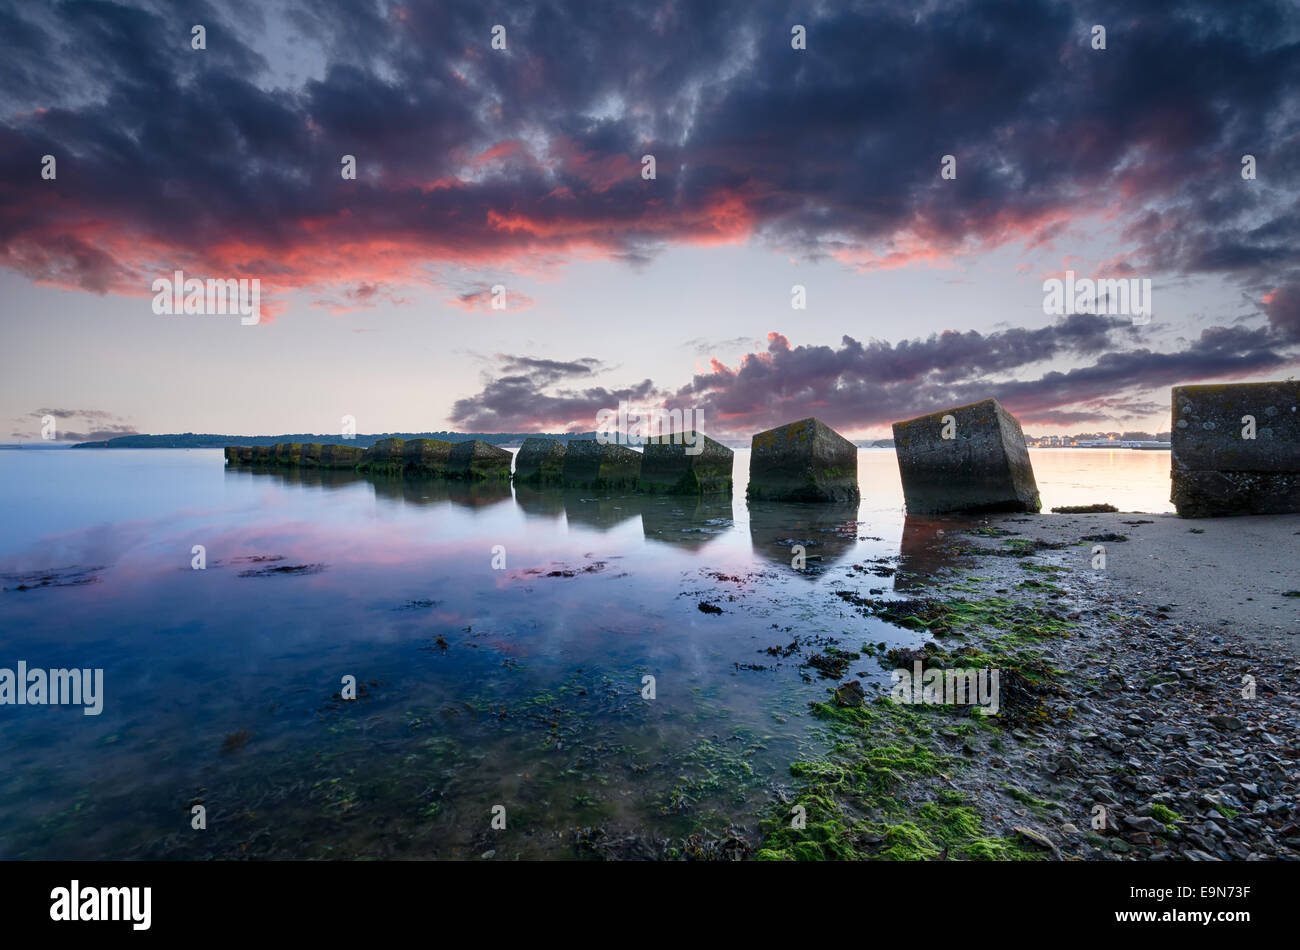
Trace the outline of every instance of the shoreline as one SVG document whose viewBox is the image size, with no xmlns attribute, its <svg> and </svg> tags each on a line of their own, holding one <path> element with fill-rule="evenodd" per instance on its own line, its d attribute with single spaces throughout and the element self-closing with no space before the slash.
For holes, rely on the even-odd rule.
<svg viewBox="0 0 1300 950">
<path fill-rule="evenodd" d="M 790 829 L 781 817 L 768 821 L 760 858 L 821 858 L 1145 860 L 1300 859 L 1300 810 L 1297 793 L 1299 595 L 1283 596 L 1300 585 L 1294 566 L 1300 515 L 1188 520 L 1172 515 L 1108 513 L 909 520 L 896 575 L 896 593 L 911 600 L 872 599 L 867 581 L 840 587 L 836 596 L 860 612 L 933 634 L 919 649 L 889 651 L 882 667 L 968 668 L 993 664 L 1002 669 L 1003 708 L 998 716 L 974 716 L 968 706 L 899 706 L 878 689 L 859 704 L 842 683 L 813 714 L 832 723 L 842 743 L 824 762 L 792 764 L 810 830 Z M 1091 554 L 1098 542 L 1105 547 L 1106 568 L 1094 571 Z"/>
</svg>

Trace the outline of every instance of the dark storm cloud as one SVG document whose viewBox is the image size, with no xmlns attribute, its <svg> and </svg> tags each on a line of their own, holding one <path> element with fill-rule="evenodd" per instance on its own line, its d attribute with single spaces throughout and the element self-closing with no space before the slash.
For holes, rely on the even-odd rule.
<svg viewBox="0 0 1300 950">
<path fill-rule="evenodd" d="M 660 401 L 668 395 L 647 379 L 635 385 L 613 389 L 599 386 L 571 389 L 572 381 L 593 375 L 607 368 L 602 362 L 593 358 L 559 361 L 503 354 L 498 356 L 498 367 L 495 373 L 485 374 L 484 389 L 475 396 L 456 400 L 448 417 L 465 431 L 592 431 L 595 427 L 596 414 L 603 409 L 617 409 L 619 401 Z"/>
<path fill-rule="evenodd" d="M 260 276 L 267 291 L 320 286 L 333 308 L 370 305 L 380 289 L 423 279 L 429 265 L 562 259 L 572 250 L 636 264 L 675 244 L 758 241 L 868 269 L 1008 245 L 1067 249 L 1073 224 L 1091 216 L 1111 222 L 1113 275 L 1212 276 L 1237 285 L 1268 321 L 1264 328 L 1211 329 L 1177 353 L 1142 350 L 1123 324 L 1076 317 L 1048 328 L 946 334 L 894 343 L 845 338 L 837 348 L 788 344 L 780 335 L 732 369 L 719 363 L 673 396 L 701 402 L 720 425 L 748 425 L 814 411 L 836 424 L 864 425 L 995 393 L 1026 415 L 1118 412 L 1133 385 L 1268 372 L 1294 361 L 1300 326 L 1300 13 L 1292 2 L 1140 4 L 1130 0 L 823 4 L 713 0 L 640 4 L 547 3 L 290 3 L 273 9 L 251 2 L 185 8 L 80 1 L 53 5 L 0 3 L 0 264 L 39 281 L 98 292 L 143 293 L 151 276 L 174 268 Z M 516 361 L 478 395 L 456 402 L 451 418 L 470 429 L 522 429 L 521 421 L 580 427 L 621 398 L 663 398 L 649 379 L 625 389 L 571 388 L 596 367 Z M 297 52 L 316 78 L 289 81 L 276 70 Z M 190 24 L 208 26 L 207 50 L 189 49 Z M 790 49 L 792 23 L 808 26 L 808 50 Z M 57 181 L 39 179 L 41 155 L 59 159 Z M 507 26 L 509 49 L 489 49 L 492 25 Z M 357 156 L 358 180 L 340 179 L 340 156 Z M 956 156 L 958 179 L 939 180 L 939 158 Z M 1088 46 L 1091 24 L 1107 26 L 1106 50 Z M 656 155 L 658 180 L 641 179 L 641 155 Z M 1241 157 L 1255 155 L 1258 178 L 1242 180 Z"/>
<path fill-rule="evenodd" d="M 242 44 L 234 24 L 270 32 L 269 10 L 255 4 L 212 5 L 180 15 L 169 5 L 138 7 L 88 2 L 0 8 L 9 53 L 2 69 L 0 240 L 9 266 L 35 278 L 97 291 L 128 288 L 150 264 L 192 259 L 214 267 L 263 270 L 283 286 L 378 279 L 399 258 L 465 261 L 584 246 L 633 262 L 672 242 L 735 240 L 750 236 L 871 267 L 879 243 L 907 233 L 923 255 L 948 254 L 972 240 L 987 244 L 1048 238 L 1068 215 L 1122 206 L 1136 245 L 1129 260 L 1150 271 L 1226 272 L 1262 296 L 1295 272 L 1299 69 L 1296 9 L 1289 3 L 1140 5 L 1130 3 L 988 2 L 836 4 L 814 14 L 798 3 L 667 2 L 643 5 L 524 3 L 497 12 L 476 3 L 284 5 L 282 44 L 310 44 L 322 57 L 322 75 L 292 88 L 276 84 L 268 58 Z M 345 240 L 352 246 L 349 274 L 319 252 Z M 40 154 L 61 159 L 57 186 L 34 175 Z M 1258 156 L 1260 180 L 1243 183 L 1237 164 L 1245 152 Z M 658 158 L 659 181 L 642 182 L 639 161 L 647 150 Z M 947 153 L 958 159 L 957 182 L 938 180 L 938 160 Z M 340 181 L 339 158 L 357 155 L 359 181 Z M 208 49 L 188 48 L 192 22 L 208 25 Z M 809 50 L 790 49 L 790 24 L 807 25 Z M 495 21 L 509 29 L 506 52 L 487 46 Z M 1108 26 L 1107 50 L 1087 46 L 1093 22 Z"/>
</svg>

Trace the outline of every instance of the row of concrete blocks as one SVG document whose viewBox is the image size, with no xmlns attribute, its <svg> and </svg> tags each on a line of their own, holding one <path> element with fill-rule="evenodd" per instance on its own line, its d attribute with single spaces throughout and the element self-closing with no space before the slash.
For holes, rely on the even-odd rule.
<svg viewBox="0 0 1300 950">
<path fill-rule="evenodd" d="M 679 435 L 676 440 L 665 437 L 649 442 L 641 453 L 619 444 L 585 440 L 562 441 L 542 438 L 526 439 L 515 460 L 514 479 L 531 485 L 551 484 L 582 488 L 629 490 L 677 494 L 708 494 L 732 490 L 733 451 L 708 437 L 690 433 L 690 446 Z M 429 439 L 383 439 L 366 449 L 339 445 L 287 443 L 265 446 L 228 447 L 225 451 L 227 463 L 272 465 L 355 470 L 366 473 L 507 481 L 511 476 L 511 453 L 478 439 L 454 443 Z"/>
<path fill-rule="evenodd" d="M 1191 517 L 1300 511 L 1300 383 L 1288 382 L 1177 387 L 1173 388 L 1172 497 L 1180 515 Z M 907 511 L 912 514 L 1039 511 L 1042 506 L 1020 423 L 992 398 L 892 425 Z M 701 495 L 731 490 L 733 451 L 701 434 L 691 433 L 686 439 L 659 437 L 637 452 L 623 445 L 587 440 L 526 439 L 515 461 L 514 479 L 527 484 Z M 771 501 L 856 502 L 859 498 L 856 446 L 816 418 L 808 418 L 753 435 L 747 497 Z M 339 468 L 390 474 L 410 473 L 481 480 L 510 478 L 511 454 L 486 442 L 386 439 L 365 450 L 337 445 L 303 444 L 227 448 L 227 461 Z"/>
<path fill-rule="evenodd" d="M 1300 381 L 1179 386 L 1172 389 L 1171 498 L 1180 517 L 1204 517 L 1300 513 Z M 1039 497 L 1020 423 L 992 399 L 944 410 L 892 426 L 908 513 L 1040 511 Z"/>
<path fill-rule="evenodd" d="M 225 454 L 227 463 L 361 471 L 376 474 L 401 474 L 408 471 L 433 476 L 479 480 L 510 476 L 510 453 L 488 443 L 477 440 L 454 443 L 428 439 L 383 439 L 368 448 L 335 444 L 307 443 L 280 443 L 272 445 L 226 447 Z"/>
</svg>

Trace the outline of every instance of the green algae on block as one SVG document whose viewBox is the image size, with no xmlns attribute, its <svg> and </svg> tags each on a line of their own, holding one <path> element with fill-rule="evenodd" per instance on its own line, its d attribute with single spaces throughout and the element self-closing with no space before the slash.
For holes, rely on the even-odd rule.
<svg viewBox="0 0 1300 950">
<path fill-rule="evenodd" d="M 895 446 L 908 514 L 922 514 L 949 512 L 1039 512 L 1041 503 L 1021 426 L 1018 421 L 992 398 L 979 402 L 943 410 L 892 425 Z"/>
<path fill-rule="evenodd" d="M 617 489 L 635 489 L 640 476 L 643 455 L 625 446 L 612 442 L 606 443 L 593 440 L 570 440 L 567 446 L 562 472 L 564 484 L 571 487 Z"/>
<path fill-rule="evenodd" d="M 348 446 L 337 444 L 322 444 L 320 452 L 320 467 L 330 469 L 342 469 L 351 470 L 356 468 L 362 459 L 365 450 L 358 446 Z"/>
<path fill-rule="evenodd" d="M 402 455 L 405 473 L 431 476 L 443 476 L 447 474 L 453 444 L 447 441 L 420 438 L 406 441 L 403 447 Z"/>
<path fill-rule="evenodd" d="M 1179 386 L 1172 389 L 1171 499 L 1181 517 L 1199 517 L 1300 512 L 1300 381 Z"/>
<path fill-rule="evenodd" d="M 401 475 L 405 465 L 403 455 L 405 443 L 402 439 L 391 438 L 379 440 L 364 452 L 357 467 L 358 471 L 380 474 Z"/>
<path fill-rule="evenodd" d="M 567 444 L 559 440 L 537 437 L 528 437 L 523 443 L 515 459 L 515 469 L 514 476 L 516 481 L 531 484 L 558 483 L 562 480 L 564 462 L 567 450 Z"/>
<path fill-rule="evenodd" d="M 451 448 L 448 459 L 447 472 L 449 477 L 473 480 L 506 479 L 510 478 L 511 455 L 508 451 L 481 440 L 471 440 L 457 443 Z"/>
<path fill-rule="evenodd" d="M 306 468 L 319 468 L 321 464 L 321 455 L 323 447 L 321 443 L 305 443 L 299 445 L 298 462 L 298 466 Z"/>
<path fill-rule="evenodd" d="M 238 464 L 239 460 L 239 454 L 241 447 L 237 446 L 226 446 L 224 449 L 224 459 L 227 464 Z"/>
<path fill-rule="evenodd" d="M 733 451 L 699 432 L 691 431 L 672 435 L 661 435 L 648 440 L 643 449 L 638 486 L 641 491 L 671 494 L 704 494 L 730 491 L 732 487 Z"/>
<path fill-rule="evenodd" d="M 811 417 L 753 435 L 747 498 L 754 500 L 837 502 L 857 502 L 860 496 L 857 478 L 857 447 L 818 419 Z"/>
<path fill-rule="evenodd" d="M 302 445 L 297 443 L 277 443 L 272 447 L 275 464 L 287 467 L 296 466 L 300 462 Z"/>
</svg>

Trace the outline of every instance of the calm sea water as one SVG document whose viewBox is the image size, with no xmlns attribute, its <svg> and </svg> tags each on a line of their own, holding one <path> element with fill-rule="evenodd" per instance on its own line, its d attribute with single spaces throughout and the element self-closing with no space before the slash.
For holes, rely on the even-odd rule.
<svg viewBox="0 0 1300 950">
<path fill-rule="evenodd" d="M 914 643 L 915 635 L 837 608 L 828 591 L 857 563 L 908 567 L 901 493 L 893 451 L 860 451 L 860 506 L 746 505 L 747 452 L 737 452 L 735 497 L 702 501 L 362 477 L 341 473 L 227 471 L 220 451 L 0 451 L 0 667 L 104 669 L 103 714 L 85 717 L 79 707 L 0 706 L 0 858 L 265 857 L 573 857 L 588 844 L 633 857 L 643 843 L 756 826 L 797 758 L 817 754 L 825 741 L 806 704 L 826 696 L 827 681 L 767 649 L 812 644 Z M 1169 511 L 1168 452 L 1042 449 L 1032 454 L 1044 506 L 1109 502 L 1124 510 Z M 809 550 L 809 571 L 790 570 L 790 545 L 800 541 Z M 362 689 L 355 703 L 338 699 L 343 676 L 354 676 Z M 864 657 L 852 675 L 884 678 L 880 665 Z M 206 808 L 207 829 L 191 828 L 194 805 Z M 192 569 L 193 546 L 206 548 L 206 570 Z M 494 806 L 505 807 L 506 829 L 491 828 Z M 889 592 L 892 578 L 872 575 L 868 585 Z M 505 569 L 493 568 L 496 547 L 504 549 Z"/>
</svg>

